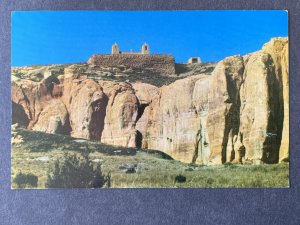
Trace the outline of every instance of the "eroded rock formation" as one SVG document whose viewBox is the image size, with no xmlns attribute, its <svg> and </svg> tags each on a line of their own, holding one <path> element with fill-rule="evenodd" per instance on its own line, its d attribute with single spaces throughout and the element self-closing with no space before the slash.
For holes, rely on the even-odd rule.
<svg viewBox="0 0 300 225">
<path fill-rule="evenodd" d="M 289 159 L 288 148 L 289 143 L 288 130 L 289 117 L 288 74 L 288 38 L 275 38 L 265 45 L 262 50 L 243 56 L 234 56 L 226 58 L 218 63 L 211 74 L 198 74 L 179 79 L 173 83 L 159 87 L 141 82 L 125 82 L 92 78 L 85 72 L 81 72 L 80 65 L 59 66 L 65 70 L 62 75 L 57 76 L 44 72 L 49 67 L 37 71 L 44 71 L 42 80 L 32 79 L 32 67 L 28 79 L 12 77 L 13 121 L 29 129 L 52 133 L 68 134 L 75 137 L 96 140 L 108 144 L 130 147 L 139 147 L 160 150 L 183 162 L 202 164 L 218 164 L 227 162 L 272 163 Z M 23 73 L 27 69 L 22 67 Z M 93 73 L 97 70 L 93 67 Z"/>
</svg>

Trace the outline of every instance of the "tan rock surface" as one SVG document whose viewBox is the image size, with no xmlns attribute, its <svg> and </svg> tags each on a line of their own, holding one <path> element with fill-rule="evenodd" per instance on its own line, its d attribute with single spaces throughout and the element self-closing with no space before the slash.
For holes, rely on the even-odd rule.
<svg viewBox="0 0 300 225">
<path fill-rule="evenodd" d="M 112 83 L 115 85 L 111 87 L 105 92 L 109 93 L 109 98 L 106 110 L 105 122 L 104 128 L 101 139 L 102 142 L 108 144 L 124 146 L 129 147 L 136 147 L 136 132 L 135 125 L 137 120 L 139 103 L 134 91 L 130 85 L 123 83 Z"/>
<path fill-rule="evenodd" d="M 289 47 L 288 42 L 288 38 L 272 38 L 270 42 L 266 43 L 263 47 L 263 51 L 270 54 L 274 60 L 276 76 L 280 86 L 280 110 L 283 110 L 283 115 L 278 115 L 282 117 L 278 119 L 278 123 L 281 124 L 283 119 L 283 124 L 280 128 L 283 128 L 282 133 L 283 134 L 278 136 L 279 140 L 277 141 L 280 142 L 281 140 L 281 144 L 279 152 L 279 160 L 284 161 L 289 159 L 289 53 L 288 51 Z"/>
<path fill-rule="evenodd" d="M 282 58 L 281 62 L 282 66 L 282 73 L 283 93 L 284 114 L 283 127 L 282 135 L 279 158 L 280 161 L 284 161 L 289 160 L 289 62 L 288 43 L 284 48 L 282 52 Z"/>
<path fill-rule="evenodd" d="M 38 69 L 34 67 L 14 69 L 12 84 L 13 122 L 31 129 L 52 133 L 70 132 L 70 136 L 96 140 L 109 144 L 130 147 L 140 147 L 159 150 L 164 152 L 176 159 L 186 163 L 209 164 L 218 164 L 228 162 L 263 162 L 272 163 L 288 159 L 289 132 L 288 59 L 288 41 L 284 38 L 276 38 L 267 43 L 261 51 L 242 56 L 234 56 L 226 58 L 218 63 L 211 75 L 200 74 L 186 77 L 164 86 L 158 87 L 142 82 L 133 83 L 109 80 L 97 77 L 97 68 L 86 64 L 78 64 L 69 66 L 45 67 Z M 88 78 L 87 71 L 92 71 L 92 78 Z M 43 72 L 43 77 L 32 77 Z M 17 77 L 20 72 L 23 77 Z M 105 69 L 110 72 L 110 67 Z M 198 74 L 194 70 L 192 74 Z"/>
<path fill-rule="evenodd" d="M 67 134 L 69 133 L 68 114 L 68 113 L 65 106 L 60 99 L 54 99 L 50 101 L 49 101 L 47 105 L 45 107 L 41 112 L 36 123 L 34 125 L 32 129 L 36 131 L 40 131 L 48 133 L 56 133 Z"/>
<path fill-rule="evenodd" d="M 101 136 L 104 125 L 105 111 L 106 110 L 107 98 L 103 92 L 102 87 L 98 83 L 93 80 L 89 79 L 84 79 L 86 80 L 79 81 L 73 85 L 71 90 L 70 105 L 69 111 L 70 115 L 71 136 L 81 138 L 96 140 L 101 140 Z"/>
<path fill-rule="evenodd" d="M 159 98 L 155 99 L 151 105 L 152 109 L 151 121 L 147 133 L 147 140 L 148 148 L 162 150 L 176 159 L 185 162 L 190 162 L 195 161 L 195 151 L 197 143 L 197 136 L 200 126 L 200 120 L 198 115 L 197 108 L 202 108 L 193 104 L 193 95 L 196 81 L 200 80 L 204 76 L 200 75 L 201 76 L 195 76 L 179 80 L 167 86 L 162 87 Z"/>
<path fill-rule="evenodd" d="M 277 95 L 278 91 L 277 81 L 275 73 L 275 69 L 272 57 L 268 54 L 259 51 L 251 55 L 246 65 L 244 75 L 244 81 L 241 87 L 240 95 L 241 99 L 240 124 L 240 137 L 245 148 L 245 156 L 246 160 L 270 162 L 276 161 L 276 156 L 278 153 L 276 139 L 278 132 L 277 120 L 275 116 L 279 109 L 274 107 L 280 103 Z"/>
<path fill-rule="evenodd" d="M 134 83 L 132 86 L 139 101 L 139 106 L 138 113 L 137 122 L 135 127 L 137 131 L 137 146 L 145 148 L 149 147 L 148 146 L 147 137 L 147 133 L 149 125 L 152 113 L 153 108 L 151 104 L 155 99 L 159 98 L 159 94 L 160 92 L 158 87 L 149 84 L 143 83 Z"/>
<path fill-rule="evenodd" d="M 211 150 L 210 160 L 214 163 L 223 163 L 231 161 L 234 159 L 234 149 L 232 148 L 233 142 L 233 137 L 238 134 L 239 120 L 239 107 L 240 109 L 239 94 L 240 86 L 243 80 L 244 64 L 242 56 L 233 56 L 225 59 L 218 63 L 211 76 L 211 80 L 209 88 L 209 110 L 207 123 L 209 124 L 208 129 L 208 134 L 210 141 L 210 152 Z"/>
</svg>

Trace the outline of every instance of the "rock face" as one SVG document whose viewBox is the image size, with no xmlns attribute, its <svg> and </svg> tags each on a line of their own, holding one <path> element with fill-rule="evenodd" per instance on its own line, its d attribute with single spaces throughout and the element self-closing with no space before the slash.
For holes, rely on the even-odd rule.
<svg viewBox="0 0 300 225">
<path fill-rule="evenodd" d="M 56 133 L 67 134 L 69 133 L 68 114 L 68 113 L 65 106 L 60 99 L 54 99 L 50 101 L 49 102 L 41 112 L 36 123 L 34 125 L 32 129 L 38 131 L 40 131 L 48 133 Z"/>
<path fill-rule="evenodd" d="M 104 123 L 105 111 L 107 102 L 107 98 L 104 93 L 100 85 L 96 82 L 90 79 L 86 79 L 82 81 L 76 80 L 72 81 L 73 85 L 71 88 L 71 95 L 69 98 L 69 104 L 70 102 L 69 110 L 70 114 L 71 136 L 75 137 L 88 139 L 95 140 L 100 140 L 102 131 L 104 127 Z"/>
<path fill-rule="evenodd" d="M 209 111 L 207 124 L 209 124 L 208 131 L 208 135 L 210 138 L 210 144 L 211 154 L 210 159 L 214 162 L 223 162 L 223 163 L 234 160 L 235 155 L 233 147 L 233 139 L 238 133 L 239 123 L 240 96 L 239 92 L 241 84 L 243 80 L 244 62 L 242 57 L 238 56 L 234 56 L 225 59 L 218 64 L 213 72 L 211 79 L 209 91 Z"/>
<path fill-rule="evenodd" d="M 279 105 L 280 109 L 283 114 L 283 126 L 282 135 L 278 137 L 278 142 L 282 141 L 281 142 L 279 154 L 280 161 L 285 161 L 289 159 L 289 53 L 288 51 L 289 47 L 288 42 L 288 38 L 273 38 L 270 42 L 266 43 L 263 47 L 263 51 L 271 55 L 272 59 L 274 60 L 276 77 L 279 82 L 279 95 L 280 101 Z M 279 121 L 281 125 L 282 121 Z M 282 120 L 282 114 L 281 117 Z"/>
<path fill-rule="evenodd" d="M 250 56 L 246 64 L 244 75 L 244 81 L 241 87 L 240 96 L 241 94 L 241 104 L 240 127 L 239 137 L 245 148 L 245 158 L 260 162 L 260 160 L 267 162 L 275 162 L 278 158 L 278 150 L 277 135 L 280 135 L 276 118 L 276 114 L 280 112 L 278 107 L 279 103 L 279 99 L 277 95 L 278 91 L 278 82 L 276 79 L 275 70 L 273 60 L 270 55 L 262 52 L 257 52 Z"/>
<path fill-rule="evenodd" d="M 146 83 L 140 82 L 133 83 L 91 78 L 80 70 L 80 65 L 72 66 L 60 66 L 60 71 L 64 69 L 63 74 L 58 76 L 53 75 L 45 76 L 40 80 L 32 79 L 32 67 L 28 79 L 12 78 L 13 122 L 30 129 L 51 133 L 57 133 L 68 134 L 74 137 L 96 140 L 108 144 L 130 147 L 139 147 L 160 150 L 183 162 L 201 164 L 219 164 L 227 162 L 250 163 L 275 163 L 279 161 L 288 160 L 289 131 L 288 60 L 288 38 L 275 38 L 265 45 L 262 50 L 243 56 L 232 56 L 218 62 L 211 75 L 202 74 L 186 76 L 170 84 L 159 87 Z M 96 58 L 88 63 L 98 64 Z M 56 71 L 54 67 L 50 67 L 52 71 Z M 92 71 L 97 71 L 95 66 Z M 23 73 L 27 68 L 22 68 Z"/>
<path fill-rule="evenodd" d="M 137 97 L 135 96 L 134 91 L 130 85 L 116 84 L 118 85 L 113 86 L 111 91 L 106 110 L 105 124 L 103 132 L 101 139 L 103 143 L 131 147 L 136 147 L 136 142 L 137 132 L 135 128 L 136 123 L 138 114 L 139 103 Z"/>
<path fill-rule="evenodd" d="M 147 126 L 147 130 L 143 147 L 144 146 L 153 149 L 159 149 L 170 155 L 174 158 L 184 162 L 191 162 L 196 160 L 195 150 L 199 137 L 197 137 L 200 127 L 199 109 L 202 110 L 199 105 L 193 103 L 199 103 L 193 101 L 194 89 L 195 85 L 198 80 L 205 79 L 202 75 L 191 77 L 177 81 L 170 85 L 161 88 L 159 95 L 156 99 L 154 99 L 150 106 L 150 118 Z"/>
</svg>

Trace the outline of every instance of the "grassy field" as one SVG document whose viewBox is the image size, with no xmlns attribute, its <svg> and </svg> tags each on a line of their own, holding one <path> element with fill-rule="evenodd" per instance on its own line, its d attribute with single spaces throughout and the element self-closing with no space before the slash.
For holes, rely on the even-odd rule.
<svg viewBox="0 0 300 225">
<path fill-rule="evenodd" d="M 268 165 L 246 165 L 230 164 L 215 166 L 206 166 L 186 164 L 170 159 L 165 155 L 160 152 L 109 146 L 94 142 L 88 142 L 61 135 L 52 135 L 39 132 L 34 132 L 21 129 L 17 129 L 16 132 L 24 141 L 18 144 L 13 144 L 12 153 L 12 181 L 18 172 L 27 173 L 31 173 L 38 176 L 38 188 L 45 188 L 45 185 L 50 166 L 58 159 L 62 158 L 66 151 L 72 154 L 78 154 L 88 147 L 92 152 L 89 157 L 95 162 L 101 162 L 104 174 L 111 173 L 111 187 L 116 188 L 136 188 L 149 187 L 153 188 L 164 187 L 190 187 L 194 188 L 201 187 L 205 188 L 210 187 L 289 187 L 289 164 L 287 163 Z M 127 165 L 134 165 L 138 170 L 134 173 L 125 173 L 123 168 Z M 179 175 L 186 177 L 186 181 L 181 183 L 175 182 L 175 177 Z M 16 188 L 16 186 L 13 182 L 11 187 Z"/>
</svg>

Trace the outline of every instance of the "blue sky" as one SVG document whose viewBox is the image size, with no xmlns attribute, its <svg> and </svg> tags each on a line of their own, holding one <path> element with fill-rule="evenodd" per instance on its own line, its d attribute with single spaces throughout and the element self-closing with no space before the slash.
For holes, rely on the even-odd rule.
<svg viewBox="0 0 300 225">
<path fill-rule="evenodd" d="M 84 62 L 94 53 L 110 53 L 112 44 L 117 41 L 121 51 L 140 51 L 141 46 L 145 41 L 149 44 L 151 53 L 168 53 L 173 54 L 177 62 L 185 62 L 190 56 L 200 56 L 203 62 L 218 61 L 228 56 L 239 54 L 243 55 L 260 49 L 262 45 L 273 37 L 288 36 L 288 15 L 286 11 L 209 11 L 204 11 L 17 11 L 12 13 L 12 66 L 18 66 L 44 64 L 56 64 Z"/>
</svg>

